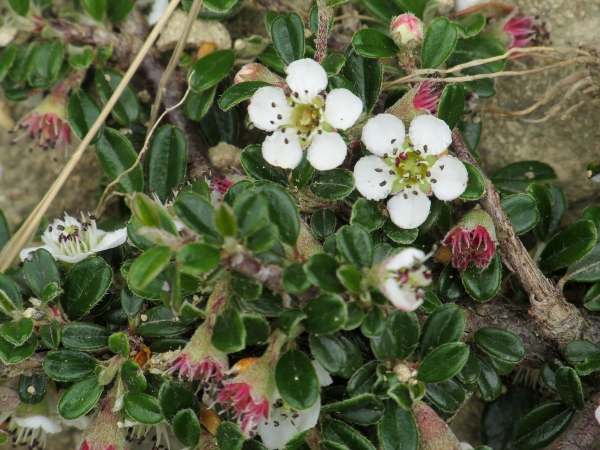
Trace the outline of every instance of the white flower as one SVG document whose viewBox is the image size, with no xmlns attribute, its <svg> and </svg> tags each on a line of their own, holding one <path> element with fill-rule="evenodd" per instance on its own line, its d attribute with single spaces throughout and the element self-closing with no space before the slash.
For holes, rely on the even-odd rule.
<svg viewBox="0 0 600 450">
<path fill-rule="evenodd" d="M 54 434 L 63 431 L 59 420 L 55 420 L 44 414 L 36 414 L 33 410 L 40 409 L 39 405 L 27 405 L 23 407 L 19 406 L 16 411 L 4 412 L 0 414 L 0 424 L 8 420 L 7 429 L 13 436 L 15 440 L 14 443 L 24 445 L 28 442 L 32 449 L 34 445 L 38 445 L 42 448 L 45 447 L 47 436 L 49 434 Z M 41 408 L 45 408 L 45 403 L 43 403 Z M 49 409 L 45 411 L 49 414 Z"/>
<path fill-rule="evenodd" d="M 427 257 L 422 251 L 414 248 L 406 248 L 399 253 L 383 261 L 379 267 L 380 290 L 392 303 L 398 309 L 404 311 L 413 311 L 419 307 L 423 302 L 425 294 L 423 288 L 431 284 L 431 273 L 422 263 Z"/>
<path fill-rule="evenodd" d="M 258 432 L 260 435 L 263 443 L 269 450 L 282 449 L 291 438 L 300 433 L 316 426 L 320 414 L 321 400 L 319 395 L 315 404 L 305 410 L 295 410 L 284 403 L 278 390 L 276 388 L 271 396 L 272 404 L 270 419 L 267 421 L 261 421 L 258 427 Z M 327 386 L 333 382 L 331 377 L 317 361 L 313 361 L 313 365 L 317 373 L 320 386 Z"/>
<path fill-rule="evenodd" d="M 381 114 L 368 121 L 363 130 L 362 140 L 366 147 L 373 155 L 362 157 L 355 166 L 354 171 L 358 191 L 365 197 L 372 200 L 382 200 L 393 194 L 387 205 L 391 220 L 400 228 L 409 229 L 417 227 L 425 221 L 429 214 L 431 203 L 428 196 L 433 194 L 439 199 L 444 201 L 453 200 L 463 193 L 467 186 L 468 174 L 462 162 L 454 157 L 444 153 L 452 141 L 450 128 L 441 120 L 431 115 L 420 115 L 411 122 L 407 137 L 403 122 L 398 118 L 390 114 Z"/>
<path fill-rule="evenodd" d="M 62 217 L 57 218 L 47 229 L 41 231 L 43 241 L 45 245 L 25 249 L 20 252 L 20 257 L 23 261 L 28 258 L 30 253 L 40 248 L 46 249 L 57 259 L 69 263 L 75 263 L 84 259 L 88 256 L 123 244 L 127 238 L 127 231 L 125 227 L 110 233 L 97 229 L 95 216 L 89 214 L 87 219 L 81 212 L 81 219 L 77 219 L 64 213 Z"/>
<path fill-rule="evenodd" d="M 340 88 L 325 92 L 328 82 L 327 74 L 320 64 L 311 59 L 302 59 L 291 63 L 286 69 L 286 80 L 289 92 L 279 87 L 269 86 L 258 89 L 251 99 L 248 111 L 250 119 L 257 128 L 273 133 L 266 138 L 262 146 L 263 156 L 267 162 L 278 167 L 293 169 L 301 163 L 303 150 L 307 148 L 307 160 L 318 170 L 330 170 L 342 164 L 346 156 L 347 147 L 345 142 L 335 129 L 345 130 L 353 125 L 361 114 L 363 106 L 361 100 L 347 89 Z"/>
</svg>

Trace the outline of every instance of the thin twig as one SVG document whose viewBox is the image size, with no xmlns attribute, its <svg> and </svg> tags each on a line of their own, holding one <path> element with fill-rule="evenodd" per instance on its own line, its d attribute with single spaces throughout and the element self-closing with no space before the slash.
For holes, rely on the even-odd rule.
<svg viewBox="0 0 600 450">
<path fill-rule="evenodd" d="M 101 197 L 95 212 L 95 216 L 100 216 L 104 210 L 105 206 L 105 199 L 110 189 L 116 185 L 122 178 L 133 170 L 140 164 L 143 156 L 147 150 L 151 139 L 156 129 L 160 124 L 166 115 L 183 104 L 191 90 L 188 87 L 183 97 L 178 103 L 166 109 L 156 121 L 149 131 L 142 148 L 138 155 L 134 164 L 129 168 L 118 175 L 105 189 Z"/>
<path fill-rule="evenodd" d="M 480 203 L 483 208 L 492 218 L 498 238 L 500 255 L 507 268 L 516 274 L 524 289 L 528 292 L 530 299 L 530 312 L 537 330 L 543 337 L 552 341 L 560 350 L 568 342 L 580 338 L 584 320 L 579 310 L 573 305 L 567 302 L 562 292 L 547 279 L 533 261 L 517 235 L 514 227 L 503 210 L 498 192 L 490 180 L 483 174 L 486 188 Z M 453 136 L 452 149 L 461 160 L 470 164 L 481 170 L 465 143 L 458 130 L 453 130 Z"/>
<path fill-rule="evenodd" d="M 28 242 L 35 231 L 48 208 L 80 160 L 83 154 L 117 102 L 120 96 L 127 86 L 146 55 L 152 46 L 178 4 L 180 0 L 171 0 L 167 9 L 148 37 L 119 84 L 94 123 L 61 172 L 46 194 L 22 225 L 5 246 L 0 253 L 0 272 L 4 272 L 9 267 L 20 251 Z"/>
<path fill-rule="evenodd" d="M 182 33 L 178 41 L 158 87 L 155 100 L 151 110 L 152 112 L 150 120 L 148 124 L 148 128 L 152 128 L 156 121 L 162 100 L 168 83 L 176 68 L 179 63 L 182 54 L 184 50 L 192 27 L 195 21 L 199 11 L 203 3 L 203 0 L 194 0 Z"/>
<path fill-rule="evenodd" d="M 332 15 L 332 8 L 327 7 L 327 3 L 326 0 L 317 0 L 318 12 L 318 32 L 316 38 L 316 48 L 314 57 L 315 61 L 320 63 L 325 57 L 327 52 L 327 43 L 329 27 L 329 23 Z"/>
</svg>

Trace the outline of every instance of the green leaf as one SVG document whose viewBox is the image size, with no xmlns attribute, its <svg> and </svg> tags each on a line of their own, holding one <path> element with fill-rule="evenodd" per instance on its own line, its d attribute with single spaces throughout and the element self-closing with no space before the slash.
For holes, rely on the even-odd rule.
<svg viewBox="0 0 600 450">
<path fill-rule="evenodd" d="M 570 363 L 577 363 L 585 361 L 589 356 L 594 355 L 600 355 L 600 348 L 596 345 L 588 341 L 582 340 L 576 340 L 568 343 L 563 350 L 565 359 Z"/>
<path fill-rule="evenodd" d="M 340 282 L 337 276 L 336 272 L 339 266 L 338 262 L 332 256 L 322 253 L 317 253 L 310 257 L 304 267 L 305 271 L 310 282 L 324 290 L 335 293 L 341 293 L 345 291 L 344 287 Z"/>
<path fill-rule="evenodd" d="M 361 331 L 363 335 L 370 338 L 373 337 L 377 337 L 382 335 L 386 329 L 386 324 L 385 317 L 381 309 L 374 305 L 365 316 L 362 322 L 361 327 Z"/>
<path fill-rule="evenodd" d="M 178 128 L 171 125 L 163 125 L 154 134 L 148 150 L 147 161 L 147 179 L 148 188 L 154 191 L 163 204 L 171 193 L 172 189 L 182 182 L 186 172 L 186 167 L 188 151 L 187 141 L 183 132 Z"/>
<path fill-rule="evenodd" d="M 254 300 L 259 297 L 262 291 L 262 284 L 261 284 L 252 278 L 246 276 L 238 272 L 234 271 L 232 273 L 231 284 L 232 290 L 241 297 L 248 300 Z"/>
<path fill-rule="evenodd" d="M 282 277 L 282 282 L 284 289 L 288 292 L 293 294 L 303 292 L 310 288 L 311 284 L 307 277 L 302 264 L 298 263 L 295 263 L 284 269 Z"/>
<path fill-rule="evenodd" d="M 258 180 L 265 180 L 274 182 L 284 186 L 288 184 L 286 172 L 282 169 L 272 166 L 266 162 L 262 155 L 262 147 L 257 145 L 252 145 L 245 148 L 241 155 L 241 163 L 244 170 L 248 175 Z"/>
<path fill-rule="evenodd" d="M 163 417 L 158 400 L 150 395 L 142 393 L 135 393 L 127 392 L 123 399 L 123 405 L 125 413 L 134 420 L 143 424 L 152 425 L 160 423 L 163 419 Z"/>
<path fill-rule="evenodd" d="M 33 57 L 33 69 L 38 78 L 46 83 L 51 83 L 57 80 L 63 61 L 64 48 L 63 43 L 59 40 L 48 40 L 38 45 L 35 50 Z"/>
<path fill-rule="evenodd" d="M 355 33 L 352 39 L 352 44 L 356 53 L 362 56 L 370 58 L 388 58 L 396 56 L 398 52 L 398 48 L 391 38 L 377 30 L 366 28 Z"/>
<path fill-rule="evenodd" d="M 233 67 L 235 59 L 235 53 L 231 50 L 218 50 L 200 59 L 194 63 L 190 69 L 189 84 L 191 89 L 197 92 L 203 91 L 217 84 L 222 79 L 227 76 Z"/>
<path fill-rule="evenodd" d="M 484 400 L 490 402 L 494 400 L 500 396 L 502 392 L 502 384 L 498 375 L 491 365 L 485 360 L 479 357 L 477 358 L 481 372 L 479 377 L 477 380 L 478 387 Z"/>
<path fill-rule="evenodd" d="M 90 47 L 86 47 L 79 53 L 69 56 L 69 63 L 73 68 L 78 69 L 87 69 L 91 64 L 93 60 L 94 53 Z"/>
<path fill-rule="evenodd" d="M 25 317 L 21 317 L 20 319 L 3 324 L 0 328 L 0 336 L 14 346 L 18 347 L 24 344 L 31 335 L 33 331 L 34 323 L 32 319 Z"/>
<path fill-rule="evenodd" d="M 0 360 L 9 365 L 18 363 L 30 357 L 36 349 L 37 345 L 37 339 L 35 334 L 31 334 L 27 341 L 20 346 L 16 346 L 0 336 Z"/>
<path fill-rule="evenodd" d="M 50 349 L 56 349 L 59 347 L 61 339 L 61 330 L 59 322 L 55 320 L 49 324 L 45 324 L 41 326 L 39 331 L 41 340 L 44 345 Z"/>
<path fill-rule="evenodd" d="M 329 77 L 333 76 L 339 73 L 342 69 L 345 63 L 345 58 L 342 54 L 336 53 L 330 53 L 325 57 L 321 63 L 326 72 Z"/>
<path fill-rule="evenodd" d="M 96 377 L 90 377 L 76 383 L 68 388 L 66 392 L 62 396 L 58 404 L 58 410 L 61 416 L 67 420 L 73 420 L 86 414 L 92 409 L 100 397 L 103 390 L 104 386 L 100 385 Z"/>
<path fill-rule="evenodd" d="M 540 215 L 533 197 L 528 194 L 522 194 L 518 194 L 510 195 L 505 197 L 501 200 L 501 204 L 510 221 L 515 228 L 517 234 L 522 234 L 532 229 L 539 221 Z"/>
<path fill-rule="evenodd" d="M 495 186 L 503 193 L 509 194 L 518 193 L 523 193 L 529 185 L 535 182 L 546 182 L 556 179 L 556 174 L 550 165 L 537 161 L 523 161 L 510 164 L 498 170 L 492 175 L 491 180 Z"/>
<path fill-rule="evenodd" d="M 426 396 L 435 406 L 448 413 L 451 414 L 457 411 L 465 400 L 465 391 L 461 385 L 453 379 L 449 379 L 444 382 L 436 384 L 428 384 L 426 387 Z"/>
<path fill-rule="evenodd" d="M 584 307 L 591 311 L 600 311 L 600 282 L 593 285 L 590 289 L 586 294 L 584 298 Z"/>
<path fill-rule="evenodd" d="M 514 334 L 504 329 L 496 327 L 484 327 L 476 331 L 474 335 L 474 339 L 478 346 L 484 351 L 494 357 L 513 364 L 520 362 L 525 357 L 525 349 L 522 340 Z"/>
<path fill-rule="evenodd" d="M 140 105 L 137 95 L 131 87 L 127 85 L 114 106 L 111 112 L 112 117 L 122 126 L 126 127 L 138 119 L 140 112 Z M 123 75 L 116 71 L 108 69 L 103 69 L 96 72 L 94 80 L 98 93 L 103 103 L 107 104 L 109 100 L 123 79 Z"/>
<path fill-rule="evenodd" d="M 222 422 L 218 427 L 216 436 L 219 449 L 228 450 L 240 450 L 244 443 L 244 437 L 241 430 L 234 424 L 230 422 Z"/>
<path fill-rule="evenodd" d="M 417 377 L 420 381 L 427 383 L 438 383 L 446 380 L 457 374 L 467 361 L 469 354 L 469 350 L 465 343 L 449 343 L 441 345 L 430 352 L 423 360 L 418 370 Z"/>
<path fill-rule="evenodd" d="M 378 363 L 377 361 L 371 361 L 356 371 L 349 381 L 347 387 L 348 393 L 352 396 L 357 396 L 362 394 L 371 392 L 373 385 L 377 379 L 377 375 L 376 370 Z"/>
<path fill-rule="evenodd" d="M 41 403 L 44 399 L 47 393 L 50 379 L 43 373 L 34 373 L 28 376 L 23 374 L 19 377 L 18 392 L 19 397 L 23 403 L 32 405 Z"/>
<path fill-rule="evenodd" d="M 54 380 L 66 382 L 82 380 L 92 375 L 97 365 L 96 359 L 87 353 L 79 351 L 65 350 L 56 350 L 48 353 L 43 362 L 43 368 L 45 373 Z"/>
<path fill-rule="evenodd" d="M 316 359 L 323 367 L 327 372 L 335 374 L 345 369 L 348 362 L 348 358 L 343 343 L 333 334 L 322 335 L 310 334 L 309 341 L 311 352 Z"/>
<path fill-rule="evenodd" d="M 38 297 L 42 297 L 43 290 L 48 284 L 53 283 L 60 285 L 60 276 L 57 264 L 52 254 L 43 248 L 39 248 L 35 252 L 29 253 L 29 255 L 23 263 L 23 272 L 28 283 L 32 290 Z"/>
<path fill-rule="evenodd" d="M 181 269 L 185 272 L 194 275 L 198 275 L 211 270 L 219 264 L 221 256 L 219 249 L 216 248 L 203 243 L 189 243 L 182 247 L 178 252 L 176 256 L 177 262 L 181 265 Z"/>
<path fill-rule="evenodd" d="M 11 7 L 17 14 L 21 16 L 25 16 L 28 14 L 30 5 L 30 0 L 9 0 L 9 3 Z"/>
<path fill-rule="evenodd" d="M 118 23 L 125 19 L 134 7 L 134 2 L 131 0 L 106 0 L 106 14 L 110 22 L 114 24 Z"/>
<path fill-rule="evenodd" d="M 417 238 L 419 231 L 417 228 L 411 229 L 402 229 L 398 227 L 392 222 L 388 219 L 383 226 L 383 230 L 386 235 L 394 242 L 399 244 L 406 245 L 411 244 Z"/>
<path fill-rule="evenodd" d="M 214 100 L 217 88 L 217 84 L 213 87 L 200 92 L 190 91 L 184 103 L 184 111 L 187 117 L 195 121 L 199 121 L 206 115 Z"/>
<path fill-rule="evenodd" d="M 137 155 L 128 139 L 117 131 L 111 128 L 106 128 L 96 145 L 96 155 L 103 169 L 112 182 L 119 176 L 135 165 L 137 160 Z M 120 178 L 120 181 L 116 184 L 119 190 L 126 193 L 130 193 L 143 190 L 143 177 L 141 165 L 137 164 L 132 170 Z"/>
<path fill-rule="evenodd" d="M 243 238 L 254 232 L 264 221 L 268 213 L 269 206 L 265 197 L 253 191 L 247 190 L 236 197 L 233 207 L 233 211 L 236 218 L 236 222 L 238 226 L 238 236 Z"/>
<path fill-rule="evenodd" d="M 290 309 L 287 310 L 279 316 L 277 324 L 282 331 L 288 335 L 290 335 L 297 325 L 299 325 L 306 317 L 305 313 L 298 309 Z"/>
<path fill-rule="evenodd" d="M 270 86 L 270 84 L 262 81 L 253 81 L 251 82 L 244 82 L 230 86 L 221 96 L 218 101 L 220 108 L 225 111 L 252 97 L 257 90 L 262 87 Z"/>
<path fill-rule="evenodd" d="M 392 2 L 388 0 L 360 0 L 360 3 L 375 17 L 386 23 L 391 23 L 393 17 L 402 14 L 404 11 L 398 6 Z"/>
<path fill-rule="evenodd" d="M 580 410 L 584 408 L 585 404 L 580 378 L 575 370 L 569 367 L 562 367 L 557 370 L 555 377 L 555 385 L 557 391 L 565 403 L 572 408 Z"/>
<path fill-rule="evenodd" d="M 572 280 L 580 282 L 595 282 L 600 281 L 600 244 L 596 244 L 592 250 L 581 259 L 570 266 L 567 272 L 567 277 Z"/>
<path fill-rule="evenodd" d="M 360 225 L 368 231 L 372 231 L 381 227 L 384 223 L 384 219 L 379 210 L 377 203 L 360 197 L 354 204 L 350 221 L 351 225 Z M 323 211 L 329 211 L 328 209 Z"/>
<path fill-rule="evenodd" d="M 341 255 L 351 264 L 360 269 L 365 268 L 370 268 L 373 263 L 373 244 L 372 239 L 368 232 L 360 225 L 354 225 L 352 226 L 344 226 L 337 231 L 336 238 L 337 248 Z"/>
<path fill-rule="evenodd" d="M 513 443 L 518 450 L 535 450 L 545 447 L 555 440 L 565 429 L 569 423 L 574 413 L 572 409 L 568 408 L 563 402 L 551 402 L 536 407 L 517 420 L 513 427 L 511 438 Z"/>
<path fill-rule="evenodd" d="M 222 239 L 216 227 L 215 220 L 215 213 L 212 205 L 201 196 L 192 192 L 188 192 L 177 196 L 173 205 L 173 209 L 177 215 L 188 227 L 204 236 L 207 241 L 220 243 Z"/>
<path fill-rule="evenodd" d="M 297 13 L 288 13 L 277 16 L 272 22 L 270 30 L 274 48 L 283 61 L 288 65 L 295 61 L 303 58 L 305 53 L 304 26 L 302 19 Z"/>
<path fill-rule="evenodd" d="M 419 435 L 415 419 L 411 411 L 408 411 L 401 407 L 395 402 L 388 399 L 385 403 L 385 410 L 382 418 L 378 425 L 378 434 L 382 450 L 417 450 L 419 447 Z"/>
<path fill-rule="evenodd" d="M 480 13 L 474 13 L 476 14 L 471 14 L 465 17 L 455 24 L 458 28 L 460 33 L 465 37 L 469 37 L 473 36 L 477 34 L 482 30 L 486 23 L 486 19 L 484 14 Z"/>
<path fill-rule="evenodd" d="M 105 6 L 105 0 L 80 0 L 86 10 L 96 21 L 100 22 L 104 16 Z"/>
<path fill-rule="evenodd" d="M 64 310 L 67 315 L 72 321 L 80 318 L 89 312 L 102 298 L 108 290 L 111 284 L 113 274 L 111 268 L 102 258 L 96 257 L 88 257 L 74 265 L 69 271 L 66 278 L 64 288 L 64 294 L 61 299 L 61 303 Z"/>
<path fill-rule="evenodd" d="M 270 221 L 276 225 L 279 231 L 279 236 L 284 243 L 292 246 L 296 245 L 300 231 L 300 216 L 294 198 L 289 192 L 277 185 L 266 184 L 262 187 L 261 192 L 268 202 L 269 213 Z"/>
<path fill-rule="evenodd" d="M 466 321 L 465 315 L 461 308 L 453 304 L 445 304 L 436 309 L 427 319 L 424 323 L 420 341 L 421 343 L 420 352 L 422 356 L 426 355 L 432 350 L 443 344 L 455 342 L 459 341 L 462 336 L 465 327 Z"/>
<path fill-rule="evenodd" d="M 99 325 L 88 323 L 72 323 L 64 326 L 61 337 L 63 345 L 69 349 L 85 351 L 100 349 L 108 346 L 108 340 L 111 334 L 108 329 Z"/>
<path fill-rule="evenodd" d="M 173 433 L 175 436 L 184 446 L 195 447 L 200 441 L 202 431 L 200 425 L 197 415 L 193 410 L 188 408 L 178 411 L 178 412 L 173 419 L 172 425 Z"/>
<path fill-rule="evenodd" d="M 161 385 L 158 395 L 159 402 L 164 416 L 167 421 L 172 422 L 178 411 L 183 409 L 196 407 L 197 405 L 194 394 L 188 386 L 181 382 L 173 380 L 169 380 Z"/>
<path fill-rule="evenodd" d="M 451 130 L 455 127 L 462 116 L 464 110 L 465 94 L 463 89 L 460 84 L 449 84 L 444 89 L 440 97 L 440 100 L 438 108 L 438 118 L 443 119 Z M 469 176 L 469 182 L 471 177 Z"/>
<path fill-rule="evenodd" d="M 343 198 L 349 195 L 354 188 L 355 181 L 352 172 L 344 169 L 334 169 L 329 171 L 317 173 L 310 185 L 310 192 L 322 200 L 335 200 Z"/>
<path fill-rule="evenodd" d="M 17 46 L 11 42 L 0 51 L 0 82 L 2 82 L 9 71 L 16 58 L 17 54 Z"/>
<path fill-rule="evenodd" d="M 334 414 L 346 421 L 362 425 L 369 425 L 377 423 L 382 418 L 384 411 L 384 406 L 380 399 L 371 394 L 363 394 L 339 402 L 331 403 L 321 407 L 321 413 L 326 414 Z"/>
<path fill-rule="evenodd" d="M 225 353 L 231 353 L 241 350 L 245 347 L 246 331 L 241 317 L 238 311 L 232 308 L 228 308 L 217 317 L 211 341 L 214 346 L 219 350 Z"/>
<path fill-rule="evenodd" d="M 482 270 L 471 264 L 466 271 L 461 273 L 461 278 L 465 288 L 471 297 L 478 301 L 483 302 L 490 300 L 496 295 L 499 290 L 502 279 L 502 265 L 499 254 L 496 251 L 489 265 L 486 269 Z"/>
<path fill-rule="evenodd" d="M 324 294 L 308 302 L 303 311 L 307 316 L 304 323 L 305 328 L 310 332 L 318 334 L 325 334 L 332 333 L 342 328 L 347 318 L 347 312 L 346 305 L 342 298 L 336 295 L 330 294 Z"/>
<path fill-rule="evenodd" d="M 132 264 L 127 278 L 129 286 L 135 290 L 141 290 L 150 284 L 164 269 L 169 262 L 171 257 L 171 251 L 169 247 L 157 246 L 148 250 L 138 257 Z"/>
<path fill-rule="evenodd" d="M 600 206 L 595 205 L 591 205 L 586 207 L 582 214 L 581 218 L 584 219 L 589 220 L 593 222 L 598 232 L 598 239 L 600 242 Z"/>
<path fill-rule="evenodd" d="M 128 360 L 123 363 L 121 370 L 121 379 L 127 388 L 128 392 L 137 393 L 142 392 L 146 389 L 147 385 L 147 381 L 140 366 L 133 360 Z"/>
<path fill-rule="evenodd" d="M 329 209 L 320 209 L 315 212 L 311 217 L 310 221 L 310 225 L 312 230 L 318 238 L 323 240 L 330 236 L 335 231 L 336 223 L 336 218 L 334 213 Z"/>
<path fill-rule="evenodd" d="M 69 125 L 77 137 L 82 141 L 100 114 L 100 108 L 91 96 L 82 90 L 80 90 L 71 94 L 68 101 L 67 108 L 67 114 L 69 121 Z M 94 144 L 99 140 L 102 135 L 102 126 L 90 143 Z"/>
<path fill-rule="evenodd" d="M 354 428 L 340 421 L 329 419 L 331 420 L 324 420 L 322 424 L 322 430 L 323 438 L 342 445 L 349 449 L 356 450 L 375 450 L 375 448 L 368 439 L 363 436 Z"/>
<path fill-rule="evenodd" d="M 454 49 L 457 43 L 458 37 L 458 33 L 456 27 L 446 17 L 438 17 L 431 22 L 427 28 L 426 33 L 421 52 L 422 68 L 437 68 L 447 59 Z"/>
<path fill-rule="evenodd" d="M 460 273 L 451 264 L 447 264 L 443 270 L 438 281 L 438 294 L 444 299 L 451 302 L 457 301 L 465 294 L 465 290 L 461 280 Z"/>
<path fill-rule="evenodd" d="M 482 174 L 477 168 L 472 165 L 468 163 L 463 163 L 467 171 L 468 175 L 468 181 L 467 186 L 465 190 L 460 196 L 461 199 L 468 200 L 477 200 L 482 197 L 485 191 L 485 181 Z"/>
<path fill-rule="evenodd" d="M 366 58 L 358 54 L 352 47 L 348 47 L 345 55 L 346 61 L 343 72 L 345 77 L 350 81 L 356 90 L 356 94 L 362 101 L 367 113 L 370 113 L 377 102 L 380 92 L 383 73 L 381 65 L 377 59 Z"/>
<path fill-rule="evenodd" d="M 543 271 L 549 272 L 569 265 L 581 259 L 592 250 L 595 245 L 597 238 L 597 232 L 593 222 L 586 220 L 581 220 L 572 224 L 551 238 L 540 255 L 539 266 Z"/>
<path fill-rule="evenodd" d="M 319 384 L 316 371 L 310 360 L 303 352 L 296 350 L 288 350 L 278 359 L 275 371 L 275 379 L 277 387 L 283 399 L 294 408 L 301 410 L 309 408 L 317 401 L 319 394 Z"/>
</svg>

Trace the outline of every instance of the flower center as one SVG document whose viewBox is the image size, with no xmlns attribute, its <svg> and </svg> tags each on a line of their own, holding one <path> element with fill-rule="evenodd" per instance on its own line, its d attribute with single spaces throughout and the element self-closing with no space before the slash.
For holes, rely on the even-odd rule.
<svg viewBox="0 0 600 450">
<path fill-rule="evenodd" d="M 325 102 L 320 96 L 315 97 L 309 104 L 301 101 L 296 93 L 287 94 L 287 101 L 292 110 L 290 119 L 290 123 L 284 126 L 295 129 L 301 144 L 303 147 L 309 144 L 315 134 L 321 134 L 323 129 L 330 131 L 328 125 L 323 121 Z"/>
<path fill-rule="evenodd" d="M 432 278 L 431 271 L 422 264 L 419 263 L 409 268 L 402 268 L 396 271 L 391 271 L 390 276 L 405 290 L 407 290 L 414 294 L 417 299 L 420 300 L 424 298 L 425 294 L 423 287 L 431 284 Z"/>
<path fill-rule="evenodd" d="M 401 147 L 395 147 L 393 151 L 392 155 L 384 155 L 384 160 L 387 165 L 390 166 L 389 173 L 396 176 L 392 189 L 392 195 L 402 191 L 410 191 L 417 195 L 419 190 L 428 195 L 431 191 L 431 183 L 437 182 L 431 178 L 430 167 L 434 164 L 437 159 L 435 156 L 426 156 L 426 149 L 423 151 L 415 149 L 407 137 Z"/>
<path fill-rule="evenodd" d="M 66 214 L 56 220 L 53 225 L 49 226 L 46 231 L 41 231 L 42 239 L 45 244 L 53 246 L 62 254 L 68 256 L 74 256 L 92 251 L 104 237 L 98 233 L 95 216 L 91 215 L 86 219 L 82 212 L 81 219 L 76 219 Z"/>
</svg>

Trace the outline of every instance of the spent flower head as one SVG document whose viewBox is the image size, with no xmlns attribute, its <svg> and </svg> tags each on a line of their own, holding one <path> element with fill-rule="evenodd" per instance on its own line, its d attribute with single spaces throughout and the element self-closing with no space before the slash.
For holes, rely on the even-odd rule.
<svg viewBox="0 0 600 450">
<path fill-rule="evenodd" d="M 409 229 L 416 228 L 424 222 L 429 214 L 431 203 L 428 196 L 435 195 L 438 199 L 446 201 L 454 200 L 463 193 L 467 186 L 468 174 L 465 167 L 459 159 L 444 153 L 452 140 L 450 128 L 441 120 L 431 115 L 420 115 L 411 122 L 407 137 L 403 122 L 398 118 L 390 114 L 381 114 L 368 121 L 363 130 L 362 141 L 373 155 L 362 157 L 355 166 L 354 171 L 357 189 L 365 198 L 373 200 L 381 200 L 393 195 L 386 205 L 391 219 L 400 228 Z"/>
<path fill-rule="evenodd" d="M 127 229 L 123 228 L 112 232 L 106 232 L 97 228 L 95 215 L 90 214 L 86 215 L 81 211 L 81 219 L 72 217 L 65 213 L 54 221 L 46 230 L 41 229 L 40 233 L 44 246 L 23 249 L 20 253 L 21 260 L 25 260 L 29 254 L 39 248 L 43 248 L 50 252 L 57 259 L 69 263 L 75 263 L 84 259 L 88 256 L 123 244 L 127 238 Z"/>
<path fill-rule="evenodd" d="M 536 31 L 534 27 L 535 23 L 535 18 L 532 16 L 527 16 L 519 15 L 518 8 L 517 7 L 504 23 L 502 30 L 505 36 L 504 40 L 507 41 L 507 49 L 516 48 L 514 47 L 521 48 L 526 47 L 532 39 L 536 36 Z"/>
<path fill-rule="evenodd" d="M 266 137 L 262 147 L 263 158 L 273 166 L 291 169 L 297 167 L 302 160 L 303 150 L 307 149 L 307 158 L 311 165 L 318 170 L 330 170 L 342 164 L 347 154 L 347 146 L 343 138 L 336 130 L 344 130 L 354 125 L 362 111 L 362 101 L 347 89 L 337 88 L 325 93 L 328 82 L 327 74 L 321 65 L 312 59 L 302 59 L 293 62 L 286 69 L 286 88 L 271 86 L 259 88 L 252 97 L 248 109 L 250 119 L 257 128 L 273 133 Z"/>
<path fill-rule="evenodd" d="M 423 251 L 413 248 L 407 248 L 383 261 L 378 268 L 378 275 L 379 289 L 392 303 L 398 309 L 404 311 L 413 311 L 419 307 L 423 302 L 425 296 L 425 292 L 424 288 L 432 283 L 432 279 L 431 272 L 422 263 L 428 258 Z"/>
<path fill-rule="evenodd" d="M 81 441 L 75 450 L 125 450 L 128 448 L 124 433 L 119 424 L 122 424 L 122 416 L 118 413 L 113 411 L 115 404 L 115 399 L 110 395 L 100 400 L 100 405 L 89 426 L 84 432 Z"/>
<path fill-rule="evenodd" d="M 449 231 L 442 242 L 443 244 L 451 247 L 452 251 L 452 265 L 456 268 L 462 271 L 466 270 L 469 264 L 472 263 L 477 267 L 482 270 L 488 267 L 495 253 L 497 243 L 495 228 L 491 218 L 486 212 L 480 209 L 476 209 L 465 214 L 455 227 Z"/>
</svg>

